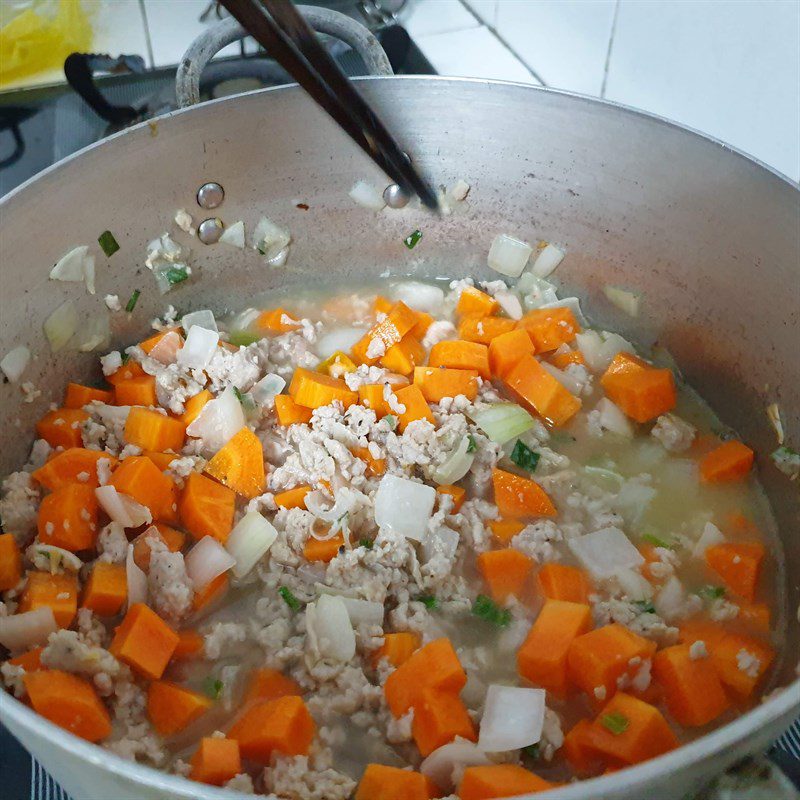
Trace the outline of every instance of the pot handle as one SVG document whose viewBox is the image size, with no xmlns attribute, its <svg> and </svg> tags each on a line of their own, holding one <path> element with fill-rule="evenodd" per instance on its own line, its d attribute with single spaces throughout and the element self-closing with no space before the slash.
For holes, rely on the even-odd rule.
<svg viewBox="0 0 800 800">
<path fill-rule="evenodd" d="M 208 62 L 224 47 L 247 36 L 247 31 L 233 18 L 228 18 L 209 29 L 194 40 L 184 54 L 178 67 L 176 78 L 176 94 L 179 107 L 184 108 L 198 103 L 200 99 L 199 91 L 200 77 Z M 344 42 L 360 55 L 371 75 L 380 76 L 391 76 L 393 72 L 389 59 L 376 37 L 364 26 L 340 12 L 318 7 L 301 5 L 296 8 L 315 31 L 332 36 Z"/>
</svg>

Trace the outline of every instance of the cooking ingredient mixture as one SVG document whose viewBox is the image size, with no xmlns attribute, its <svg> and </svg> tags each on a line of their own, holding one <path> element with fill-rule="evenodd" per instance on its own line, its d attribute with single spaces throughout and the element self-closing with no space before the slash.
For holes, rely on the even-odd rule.
<svg viewBox="0 0 800 800">
<path fill-rule="evenodd" d="M 669 368 L 652 364 L 617 334 L 587 328 L 575 299 L 557 300 L 550 284 L 526 274 L 512 290 L 503 281 L 383 284 L 380 289 L 284 299 L 282 306 L 249 310 L 221 322 L 205 309 L 177 319 L 173 308 L 144 341 L 100 358 L 105 386 L 66 385 L 62 404 L 39 419 L 29 463 L 5 479 L 0 507 L 0 643 L 7 653 L 0 669 L 6 688 L 54 723 L 117 754 L 201 781 L 289 800 L 363 800 L 506 797 L 632 765 L 667 752 L 756 703 L 773 658 L 770 588 L 761 584 L 768 512 L 751 472 L 753 451 L 720 431 L 715 419 Z"/>
</svg>

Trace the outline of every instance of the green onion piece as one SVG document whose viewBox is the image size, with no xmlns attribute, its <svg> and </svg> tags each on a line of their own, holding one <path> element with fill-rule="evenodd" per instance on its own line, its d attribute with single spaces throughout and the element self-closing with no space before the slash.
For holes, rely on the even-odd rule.
<svg viewBox="0 0 800 800">
<path fill-rule="evenodd" d="M 98 237 L 98 242 L 105 255 L 109 257 L 119 250 L 120 246 L 114 236 L 110 231 L 106 230 Z"/>
<path fill-rule="evenodd" d="M 414 248 L 419 242 L 423 235 L 421 231 L 417 229 L 404 239 L 404 243 L 406 247 L 410 250 Z"/>
<path fill-rule="evenodd" d="M 793 480 L 797 479 L 800 474 L 800 453 L 787 446 L 780 446 L 770 456 L 777 469 Z"/>
<path fill-rule="evenodd" d="M 466 451 L 467 454 L 475 452 L 477 449 L 477 443 L 475 439 L 473 434 L 468 434 L 467 437 L 468 441 L 468 445 Z"/>
<path fill-rule="evenodd" d="M 630 726 L 630 720 L 619 712 L 613 712 L 601 716 L 600 721 L 601 725 L 615 735 L 620 735 L 626 731 Z"/>
<path fill-rule="evenodd" d="M 283 586 L 279 588 L 278 592 L 282 598 L 292 611 L 297 611 L 301 609 L 301 604 L 288 587 Z"/>
<path fill-rule="evenodd" d="M 262 336 L 256 333 L 245 331 L 234 331 L 229 334 L 229 343 L 238 346 L 247 346 L 261 340 Z"/>
<path fill-rule="evenodd" d="M 121 353 L 121 361 L 122 365 L 123 365 L 127 364 L 130 359 L 130 354 L 126 352 L 122 352 L 124 353 Z"/>
<path fill-rule="evenodd" d="M 244 399 L 242 394 L 238 387 L 234 386 L 233 387 L 233 391 L 237 399 L 240 403 L 240 404 L 244 402 Z"/>
<path fill-rule="evenodd" d="M 386 414 L 383 418 L 389 426 L 391 430 L 395 429 L 397 425 L 397 421 L 396 417 L 390 414 Z"/>
<path fill-rule="evenodd" d="M 540 749 L 538 743 L 522 748 L 522 753 L 533 759 L 538 759 L 540 754 Z"/>
<path fill-rule="evenodd" d="M 133 312 L 135 308 L 141 293 L 139 289 L 134 290 L 125 307 L 125 311 L 129 313 Z"/>
<path fill-rule="evenodd" d="M 540 459 L 540 454 L 532 450 L 519 439 L 517 440 L 510 456 L 512 462 L 531 473 L 535 471 Z"/>
<path fill-rule="evenodd" d="M 224 685 L 222 681 L 211 676 L 208 676 L 203 683 L 203 690 L 205 694 L 213 700 L 217 700 L 221 695 Z"/>
<path fill-rule="evenodd" d="M 634 601 L 634 605 L 639 609 L 640 613 L 656 613 L 656 610 L 652 602 L 648 600 L 640 600 L 638 601 Z"/>
<path fill-rule="evenodd" d="M 432 595 L 420 595 L 413 599 L 424 604 L 427 609 L 431 610 L 438 608 L 438 602 L 436 597 Z"/>
<path fill-rule="evenodd" d="M 697 594 L 706 599 L 712 600 L 724 597 L 726 592 L 724 587 L 720 586 L 707 585 L 700 588 L 697 592 Z"/>
<path fill-rule="evenodd" d="M 364 538 L 359 540 L 359 546 L 363 547 L 370 550 L 373 549 L 374 544 L 372 540 Z"/>
<path fill-rule="evenodd" d="M 173 286 L 188 279 L 189 275 L 186 269 L 173 267 L 166 270 L 164 274 L 168 283 Z"/>
<path fill-rule="evenodd" d="M 674 549 L 674 545 L 663 539 L 662 539 L 655 535 L 650 533 L 646 533 L 641 536 L 642 540 L 647 542 L 657 547 L 669 549 Z"/>
<path fill-rule="evenodd" d="M 512 616 L 510 610 L 500 608 L 492 599 L 484 595 L 478 595 L 472 609 L 472 614 L 481 618 L 497 627 L 506 627 L 511 622 Z"/>
</svg>

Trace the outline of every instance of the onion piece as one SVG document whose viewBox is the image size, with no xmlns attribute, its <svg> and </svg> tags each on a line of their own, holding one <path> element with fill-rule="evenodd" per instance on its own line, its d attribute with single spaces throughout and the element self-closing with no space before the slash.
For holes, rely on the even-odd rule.
<svg viewBox="0 0 800 800">
<path fill-rule="evenodd" d="M 573 538 L 568 541 L 570 549 L 583 566 L 597 579 L 609 578 L 617 569 L 640 567 L 644 562 L 644 558 L 638 550 L 630 541 L 623 531 L 618 528 L 611 526 L 588 534 Z"/>
<path fill-rule="evenodd" d="M 382 625 L 384 614 L 384 607 L 382 603 L 355 598 L 340 596 L 341 599 L 347 611 L 351 624 L 357 626 L 362 624 L 375 625 Z"/>
<path fill-rule="evenodd" d="M 228 385 L 225 390 L 214 399 L 208 402 L 201 410 L 197 418 L 188 426 L 186 431 L 189 436 L 203 439 L 207 450 L 215 452 L 222 448 L 246 424 L 242 405 L 236 396 L 232 385 Z"/>
<path fill-rule="evenodd" d="M 522 748 L 536 743 L 540 740 L 544 723 L 545 705 L 545 690 L 541 689 L 514 687 L 491 684 L 487 690 L 483 716 L 481 722 L 478 743 L 479 748 L 487 752 L 503 752 Z"/>
<path fill-rule="evenodd" d="M 225 543 L 225 547 L 235 561 L 232 569 L 233 573 L 237 578 L 241 578 L 248 574 L 267 552 L 277 538 L 277 531 L 269 521 L 257 511 L 250 511 L 242 517 L 233 529 Z"/>
<path fill-rule="evenodd" d="M 374 516 L 376 524 L 381 527 L 417 541 L 423 541 L 427 532 L 427 526 L 435 503 L 436 493 L 434 487 L 393 475 L 385 475 L 381 480 L 374 499 Z"/>
<path fill-rule="evenodd" d="M 218 241 L 224 243 L 234 246 L 241 249 L 245 248 L 245 229 L 243 221 L 238 221 L 225 228 Z"/>
<path fill-rule="evenodd" d="M 579 396 L 583 388 L 584 384 L 569 373 L 545 361 L 540 362 L 543 369 L 549 373 L 573 395 Z"/>
<path fill-rule="evenodd" d="M 559 265 L 563 259 L 565 254 L 562 250 L 551 244 L 547 244 L 538 254 L 531 268 L 533 274 L 541 278 L 545 278 L 551 274 Z"/>
<path fill-rule="evenodd" d="M 530 245 L 505 234 L 499 234 L 493 241 L 489 251 L 487 261 L 490 268 L 502 274 L 515 278 L 519 277 L 523 271 L 533 251 Z"/>
<path fill-rule="evenodd" d="M 528 430 L 535 425 L 535 419 L 524 409 L 515 403 L 495 403 L 470 411 L 470 416 L 474 423 L 493 441 L 499 444 L 504 444 Z"/>
<path fill-rule="evenodd" d="M 207 309 L 194 311 L 184 315 L 181 320 L 181 326 L 186 333 L 194 326 L 198 326 L 207 330 L 215 332 L 219 331 L 213 312 Z"/>
<path fill-rule="evenodd" d="M 623 592 L 630 598 L 634 600 L 648 600 L 652 598 L 653 594 L 653 588 L 649 581 L 641 575 L 638 571 L 628 568 L 619 568 L 613 575 Z"/>
<path fill-rule="evenodd" d="M 612 501 L 612 508 L 622 516 L 628 525 L 635 527 L 639 525 L 650 503 L 657 494 L 656 490 L 652 487 L 635 480 L 628 480 L 622 486 Z"/>
<path fill-rule="evenodd" d="M 88 246 L 79 246 L 74 248 L 61 257 L 53 267 L 50 272 L 49 276 L 51 280 L 55 280 L 71 282 L 78 282 L 84 280 L 84 259 L 88 252 Z"/>
<path fill-rule="evenodd" d="M 29 363 L 31 354 L 29 349 L 25 345 L 20 345 L 9 351 L 0 361 L 0 368 L 10 382 L 16 382 L 21 376 Z"/>
<path fill-rule="evenodd" d="M 286 380 L 277 374 L 269 373 L 262 378 L 254 385 L 250 391 L 251 396 L 256 404 L 263 406 L 281 392 L 286 384 Z"/>
<path fill-rule="evenodd" d="M 95 488 L 95 494 L 99 504 L 112 520 L 127 528 L 132 528 L 152 522 L 152 515 L 147 507 L 137 502 L 127 495 L 118 492 L 111 483 Z"/>
<path fill-rule="evenodd" d="M 619 407 L 607 398 L 602 398 L 597 404 L 596 409 L 599 413 L 599 421 L 602 428 L 609 431 L 630 439 L 634 436 L 635 432 L 634 427 L 630 420 Z"/>
<path fill-rule="evenodd" d="M 355 654 L 356 648 L 355 634 L 343 598 L 326 594 L 306 606 L 306 626 L 312 646 L 321 657 L 343 662 L 350 661 Z"/>
<path fill-rule="evenodd" d="M 291 237 L 290 233 L 265 217 L 262 217 L 257 224 L 253 234 L 253 248 L 256 249 L 270 261 L 276 259 L 281 253 L 291 243 Z"/>
<path fill-rule="evenodd" d="M 595 372 L 601 372 L 605 370 L 617 354 L 621 352 L 627 352 L 635 355 L 635 348 L 627 340 L 615 333 L 603 332 L 602 337 L 597 331 L 586 330 L 576 335 L 576 341 L 579 349 L 583 355 L 589 368 Z"/>
<path fill-rule="evenodd" d="M 175 331 L 170 331 L 163 335 L 147 355 L 163 365 L 168 365 L 176 362 L 178 354 L 183 345 L 183 341 L 180 335 Z"/>
<path fill-rule="evenodd" d="M 93 295 L 96 293 L 95 282 L 95 257 L 92 255 L 87 255 L 84 259 L 83 264 L 85 285 L 89 294 Z"/>
<path fill-rule="evenodd" d="M 100 348 L 106 348 L 110 341 L 111 335 L 108 312 L 101 312 L 96 315 L 89 318 L 88 322 L 83 326 L 77 347 L 80 352 L 90 352 Z"/>
<path fill-rule="evenodd" d="M 678 619 L 683 616 L 686 605 L 687 594 L 681 582 L 677 577 L 673 575 L 663 585 L 653 599 L 653 604 L 658 615 L 668 622 Z"/>
<path fill-rule="evenodd" d="M 707 522 L 701 534 L 693 548 L 692 553 L 695 558 L 703 559 L 708 548 L 725 542 L 725 537 L 721 530 L 711 522 Z"/>
<path fill-rule="evenodd" d="M 558 297 L 556 287 L 551 283 L 543 279 L 539 278 L 530 272 L 526 272 L 520 278 L 515 287 L 516 291 L 523 295 L 522 300 L 526 309 L 531 310 L 558 301 Z"/>
<path fill-rule="evenodd" d="M 440 485 L 455 483 L 466 475 L 473 464 L 475 453 L 468 452 L 470 445 L 469 437 L 464 436 L 445 461 L 434 469 L 431 474 L 431 478 Z"/>
<path fill-rule="evenodd" d="M 603 289 L 605 295 L 612 304 L 625 313 L 632 317 L 637 317 L 639 312 L 640 295 L 636 293 L 616 287 L 606 285 Z"/>
<path fill-rule="evenodd" d="M 767 416 L 776 433 L 777 440 L 779 445 L 783 444 L 785 440 L 785 435 L 783 423 L 781 417 L 780 406 L 776 403 L 772 403 L 766 407 Z"/>
<path fill-rule="evenodd" d="M 516 320 L 522 319 L 522 305 L 517 295 L 509 291 L 496 291 L 493 298 L 498 302 L 501 308 L 509 318 Z"/>
<path fill-rule="evenodd" d="M 50 634 L 56 632 L 58 628 L 51 606 L 41 606 L 33 610 L 4 617 L 0 617 L 0 645 L 5 647 L 13 653 L 26 651 L 33 647 L 44 645 Z"/>
<path fill-rule="evenodd" d="M 422 543 L 422 554 L 424 563 L 428 563 L 433 559 L 439 556 L 443 556 L 446 560 L 451 560 L 455 555 L 460 538 L 458 532 L 446 526 L 442 526 L 429 533 Z"/>
<path fill-rule="evenodd" d="M 418 281 L 406 281 L 395 285 L 390 292 L 390 296 L 396 301 L 401 301 L 414 310 L 429 313 L 435 316 L 441 313 L 444 302 L 444 291 L 439 287 L 431 284 Z"/>
<path fill-rule="evenodd" d="M 57 352 L 65 346 L 78 328 L 79 320 L 77 311 L 71 301 L 67 300 L 55 309 L 45 321 L 43 325 L 44 332 L 53 352 Z"/>
<path fill-rule="evenodd" d="M 579 298 L 572 296 L 554 300 L 550 302 L 543 303 L 539 308 L 543 309 L 562 308 L 568 308 L 573 314 L 577 321 L 582 327 L 586 327 L 587 323 L 581 307 Z"/>
<path fill-rule="evenodd" d="M 131 542 L 128 546 L 126 558 L 127 598 L 127 607 L 130 608 L 135 604 L 147 602 L 148 588 L 147 574 L 135 563 L 134 556 L 134 546 Z"/>
<path fill-rule="evenodd" d="M 193 583 L 195 591 L 201 591 L 216 578 L 231 569 L 237 562 L 235 557 L 216 539 L 211 536 L 205 536 L 186 553 L 184 560 L 187 574 Z"/>
<path fill-rule="evenodd" d="M 332 329 L 320 337 L 317 341 L 315 350 L 317 355 L 322 359 L 326 359 L 338 351 L 349 352 L 353 346 L 363 337 L 366 330 L 350 326 Z"/>
<path fill-rule="evenodd" d="M 458 737 L 453 742 L 443 745 L 432 752 L 421 762 L 420 771 L 434 782 L 436 786 L 445 791 L 453 789 L 460 779 L 460 774 L 464 768 L 471 766 L 486 766 L 492 763 L 483 751 L 473 742 Z"/>
<path fill-rule="evenodd" d="M 358 180 L 352 187 L 348 193 L 352 200 L 359 205 L 376 212 L 381 211 L 386 205 L 382 190 L 362 180 Z"/>
<path fill-rule="evenodd" d="M 204 369 L 208 364 L 216 351 L 219 341 L 219 333 L 196 325 L 188 329 L 185 342 L 177 357 L 177 361 L 180 365 L 195 369 Z"/>
</svg>

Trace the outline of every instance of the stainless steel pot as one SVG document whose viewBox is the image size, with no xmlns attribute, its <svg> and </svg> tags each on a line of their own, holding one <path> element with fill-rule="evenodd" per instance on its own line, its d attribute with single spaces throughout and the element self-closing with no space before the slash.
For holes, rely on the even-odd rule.
<svg viewBox="0 0 800 800">
<path fill-rule="evenodd" d="M 784 656 L 773 679 L 783 689 L 738 720 L 670 754 L 623 772 L 552 791 L 552 798 L 678 798 L 743 755 L 765 748 L 800 712 L 800 684 L 795 673 L 799 651 L 800 552 L 798 491 L 769 463 L 776 437 L 764 410 L 768 403 L 779 402 L 789 443 L 800 441 L 800 363 L 797 358 L 800 285 L 800 192 L 797 185 L 721 143 L 652 116 L 597 100 L 516 84 L 440 78 L 376 78 L 358 83 L 423 170 L 445 185 L 462 177 L 472 185 L 468 211 L 436 220 L 412 209 L 374 214 L 353 204 L 346 194 L 356 180 L 386 181 L 296 86 L 232 97 L 174 113 L 106 140 L 50 168 L 0 201 L 3 290 L 0 299 L 0 353 L 25 342 L 36 355 L 26 375 L 44 393 L 34 404 L 23 404 L 16 385 L 0 385 L 0 422 L 6 435 L 0 461 L 2 475 L 25 462 L 34 421 L 60 396 L 66 379 L 99 377 L 96 356 L 66 349 L 53 356 L 42 333 L 42 322 L 67 296 L 85 317 L 97 313 L 107 292 L 126 298 L 136 288 L 144 290 L 134 315 L 112 314 L 114 345 L 141 337 L 168 300 L 184 309 L 207 306 L 219 312 L 249 303 L 255 294 L 316 284 L 360 283 L 383 274 L 490 278 L 485 256 L 493 236 L 502 230 L 530 241 L 541 238 L 564 245 L 568 254 L 556 276 L 582 298 L 593 320 L 645 345 L 657 340 L 675 356 L 686 378 L 757 451 L 760 476 L 775 512 L 780 532 L 771 532 L 771 571 L 780 576 L 783 619 L 779 640 Z M 218 798 L 235 795 L 127 762 L 67 734 L 0 691 L 0 719 L 77 799 Z M 143 263 L 147 241 L 169 227 L 175 210 L 183 206 L 202 218 L 194 197 L 199 186 L 210 179 L 222 183 L 227 196 L 218 212 L 227 223 L 242 219 L 250 228 L 262 213 L 291 229 L 294 242 L 286 268 L 266 269 L 257 253 L 195 243 L 195 278 L 165 298 L 159 296 Z M 48 282 L 49 267 L 71 246 L 93 243 L 105 228 L 115 233 L 122 249 L 111 258 L 98 258 L 97 296 L 89 297 L 81 285 Z M 618 316 L 601 293 L 606 282 L 628 287 L 644 294 L 640 319 Z M 413 253 L 403 248 L 402 238 L 419 226 L 425 237 Z"/>
</svg>

